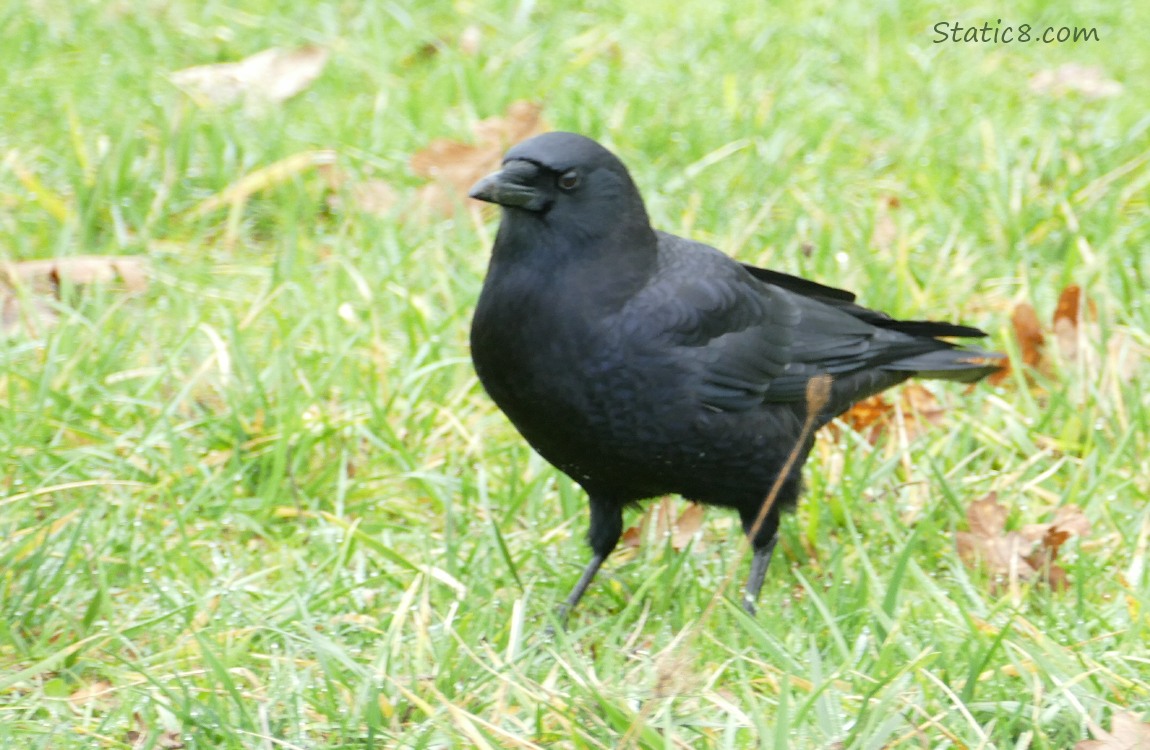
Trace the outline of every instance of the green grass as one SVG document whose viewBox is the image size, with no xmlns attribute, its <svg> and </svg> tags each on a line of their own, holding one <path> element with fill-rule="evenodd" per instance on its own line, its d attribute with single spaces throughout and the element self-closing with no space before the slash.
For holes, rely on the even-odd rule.
<svg viewBox="0 0 1150 750">
<path fill-rule="evenodd" d="M 0 256 L 12 261 L 89 253 L 148 256 L 154 273 L 142 295 L 98 285 L 57 303 L 61 323 L 44 336 L 12 335 L 0 343 L 0 748 L 109 748 L 162 747 L 168 731 L 188 748 L 549 747 L 893 747 L 1068 748 L 1119 709 L 1150 714 L 1149 417 L 1145 358 L 1131 380 L 1118 379 L 1104 352 L 1116 335 L 1149 347 L 1150 54 L 1144 44 L 1150 4 L 1025 2 L 1009 11 L 994 5 L 732 2 L 594 3 L 561 12 L 544 3 L 77 2 L 17 0 L 0 9 Z M 818 444 L 799 513 L 787 520 L 756 620 L 725 599 L 700 622 L 719 582 L 746 569 L 734 518 L 711 510 L 700 542 L 683 554 L 655 542 L 613 557 L 566 632 L 549 641 L 542 630 L 585 563 L 586 503 L 580 491 L 531 452 L 478 388 L 465 339 L 495 225 L 494 215 L 407 220 L 418 181 L 406 162 L 434 137 L 469 138 L 471 124 L 524 98 L 542 103 L 548 123 L 606 140 L 632 168 L 658 227 L 711 241 L 741 258 L 861 291 L 865 303 L 898 315 L 961 320 L 990 330 L 994 347 L 1011 349 L 1010 308 L 1028 299 L 1048 321 L 1063 287 L 1079 283 L 1097 307 L 1096 368 L 1057 366 L 1030 385 L 1019 372 L 1001 386 L 938 387 L 944 421 L 909 444 L 890 434 L 875 447 L 848 430 Z M 960 562 L 953 542 L 968 503 L 992 490 L 1012 509 L 1011 526 L 1043 521 L 1062 503 L 1084 507 L 1094 530 L 1062 552 L 1071 589 L 1000 592 Z M 308 42 L 333 51 L 326 72 L 304 95 L 265 111 L 200 109 L 167 80 L 171 70 Z M 254 195 L 230 227 L 227 209 L 196 218 L 191 210 L 244 175 L 302 151 L 333 148 L 351 179 L 385 178 L 400 190 L 402 206 L 386 217 L 328 208 L 323 180 L 313 170 Z M 1101 41 L 1076 45 L 932 44 L 931 25 L 949 19 L 975 25 L 1011 14 L 1003 22 L 1099 27 Z M 1067 61 L 1099 65 L 1126 90 L 1110 99 L 1032 94 L 1027 79 Z M 894 240 L 871 242 L 885 201 L 894 196 Z M 468 25 L 482 30 L 481 53 L 469 57 L 453 42 Z"/>
</svg>

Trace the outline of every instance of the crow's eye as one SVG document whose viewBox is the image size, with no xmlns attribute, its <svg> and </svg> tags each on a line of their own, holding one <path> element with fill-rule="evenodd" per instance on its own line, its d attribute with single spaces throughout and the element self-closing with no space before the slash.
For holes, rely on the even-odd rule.
<svg viewBox="0 0 1150 750">
<path fill-rule="evenodd" d="M 557 181 L 558 186 L 565 191 L 570 191 L 577 187 L 580 183 L 580 178 L 578 173 L 574 170 L 570 170 L 561 175 Z"/>
</svg>

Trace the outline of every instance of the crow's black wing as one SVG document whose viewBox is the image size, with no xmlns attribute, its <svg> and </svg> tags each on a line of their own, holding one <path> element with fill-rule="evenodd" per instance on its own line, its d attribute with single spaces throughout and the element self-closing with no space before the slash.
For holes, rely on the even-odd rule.
<svg viewBox="0 0 1150 750">
<path fill-rule="evenodd" d="M 809 378 L 824 372 L 837 377 L 872 369 L 911 371 L 924 364 L 944 369 L 957 353 L 951 344 L 928 337 L 909 334 L 890 326 L 878 327 L 851 309 L 866 310 L 841 299 L 826 301 L 765 282 L 714 248 L 670 235 L 659 234 L 659 266 L 649 285 L 633 300 L 631 313 L 642 322 L 647 334 L 674 345 L 676 360 L 688 364 L 697 376 L 692 385 L 703 404 L 716 410 L 735 411 L 750 409 L 766 401 L 785 402 L 802 401 Z M 913 362 L 915 367 L 898 367 L 903 362 Z"/>
<path fill-rule="evenodd" d="M 833 287 L 826 286 L 800 277 L 743 263 L 742 266 L 753 276 L 763 282 L 803 295 L 826 301 L 833 300 L 852 304 L 857 297 L 853 293 Z"/>
<path fill-rule="evenodd" d="M 633 339 L 665 361 L 667 366 L 685 373 L 675 380 L 708 408 L 724 411 L 744 411 L 763 403 L 771 383 L 785 374 L 789 365 L 799 311 L 779 290 L 759 283 L 735 262 L 711 247 L 660 233 L 658 264 L 650 281 L 621 312 L 626 325 L 634 326 Z"/>
<path fill-rule="evenodd" d="M 761 281 L 832 306 L 876 327 L 894 330 L 916 336 L 986 337 L 987 333 L 974 327 L 933 321 L 903 320 L 895 319 L 885 313 L 867 308 L 855 303 L 856 295 L 848 291 L 824 285 L 796 276 L 747 264 L 741 264 L 751 275 Z"/>
</svg>

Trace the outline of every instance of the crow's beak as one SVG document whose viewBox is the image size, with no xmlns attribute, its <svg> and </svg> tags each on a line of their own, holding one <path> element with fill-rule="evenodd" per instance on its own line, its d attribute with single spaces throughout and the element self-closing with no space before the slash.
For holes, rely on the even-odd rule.
<svg viewBox="0 0 1150 750">
<path fill-rule="evenodd" d="M 527 161 L 515 160 L 504 164 L 502 169 L 481 179 L 471 189 L 469 194 L 471 198 L 511 208 L 520 208 L 531 211 L 540 211 L 546 208 L 547 198 L 536 184 L 540 169 L 536 164 Z"/>
</svg>

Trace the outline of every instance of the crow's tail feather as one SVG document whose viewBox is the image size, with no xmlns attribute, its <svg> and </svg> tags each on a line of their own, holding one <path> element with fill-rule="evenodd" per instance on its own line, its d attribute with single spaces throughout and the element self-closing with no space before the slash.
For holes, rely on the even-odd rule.
<svg viewBox="0 0 1150 750">
<path fill-rule="evenodd" d="M 893 361 L 882 366 L 882 370 L 911 373 L 915 377 L 963 382 L 975 382 L 1003 368 L 1007 362 L 1006 356 L 997 352 L 990 352 L 975 348 L 949 348 L 929 352 Z"/>
</svg>

